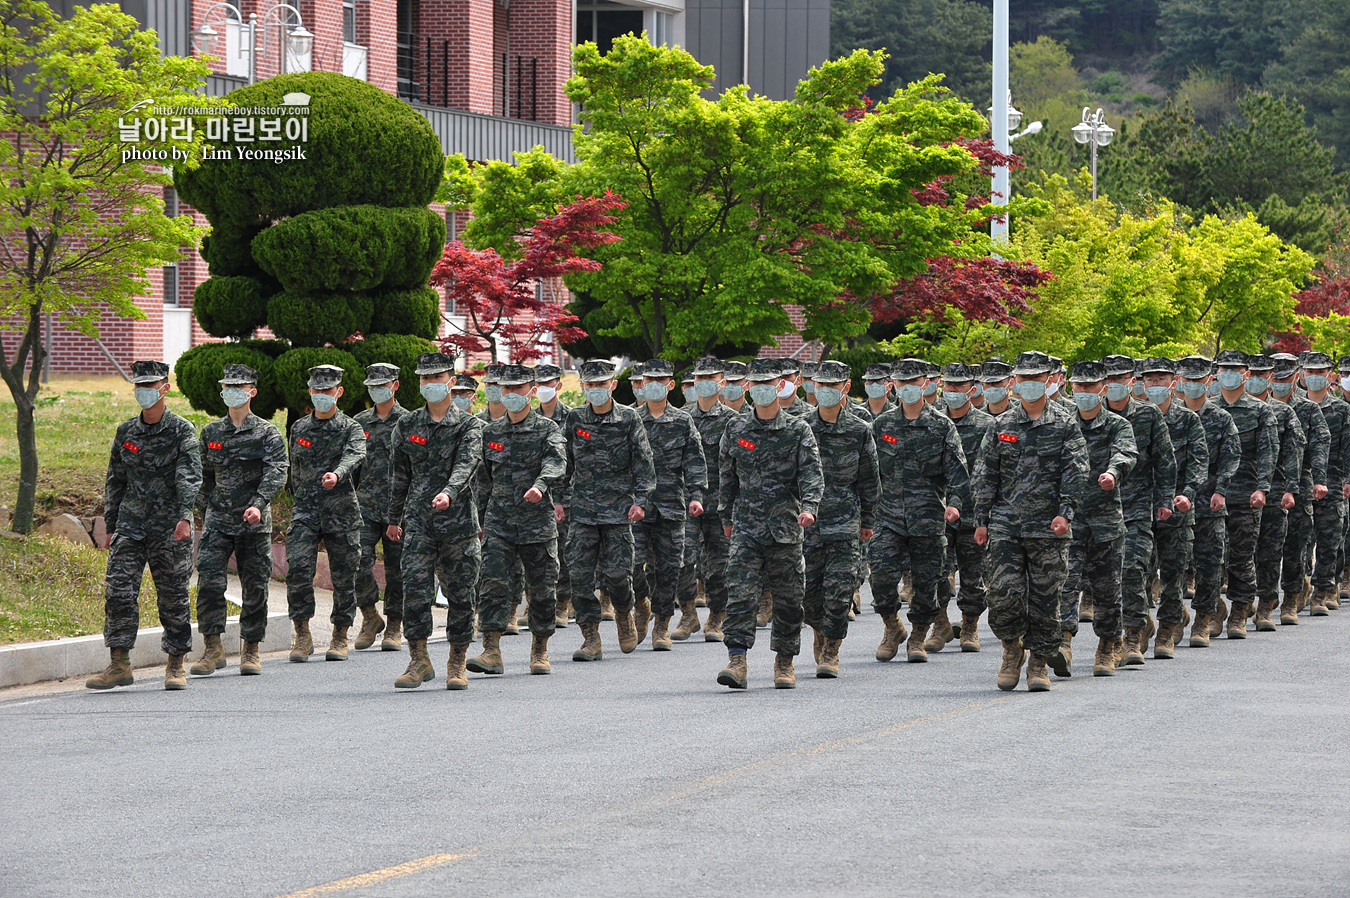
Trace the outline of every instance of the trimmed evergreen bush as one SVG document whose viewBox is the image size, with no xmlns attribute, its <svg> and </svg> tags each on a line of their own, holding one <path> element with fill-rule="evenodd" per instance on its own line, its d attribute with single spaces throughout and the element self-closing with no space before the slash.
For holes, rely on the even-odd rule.
<svg viewBox="0 0 1350 898">
<path fill-rule="evenodd" d="M 245 364 L 259 372 L 258 393 L 251 405 L 253 413 L 270 420 L 282 406 L 282 399 L 277 390 L 274 375 L 274 359 L 267 354 L 244 344 L 227 342 L 202 344 L 192 348 L 181 355 L 175 364 L 177 387 L 195 408 L 219 417 L 226 414 L 227 408 L 220 396 L 221 387 L 219 383 L 226 364 Z"/>
<path fill-rule="evenodd" d="M 271 280 L 252 257 L 251 241 L 268 227 L 266 223 L 248 226 L 238 225 L 229 220 L 213 221 L 210 232 L 203 238 L 200 254 L 207 263 L 212 276 L 246 276 L 261 280 Z"/>
<path fill-rule="evenodd" d="M 441 321 L 440 294 L 433 288 L 424 286 L 417 289 L 385 292 L 374 296 L 375 307 L 370 328 L 371 332 L 382 334 L 408 334 L 431 340 L 439 337 Z"/>
<path fill-rule="evenodd" d="M 219 337 L 243 337 L 251 335 L 257 328 L 266 324 L 268 311 L 267 307 L 268 297 L 272 291 L 265 284 L 252 278 L 240 276 L 218 276 L 209 278 L 198 285 L 194 292 L 193 310 L 203 329 L 209 334 Z"/>
<path fill-rule="evenodd" d="M 422 337 L 404 334 L 377 334 L 360 341 L 354 341 L 347 346 L 363 370 L 371 364 L 384 363 L 397 365 L 400 369 L 399 387 L 396 393 L 397 401 L 407 409 L 416 409 L 425 404 L 419 388 L 419 378 L 415 372 L 417 358 L 420 354 L 437 351 L 437 345 Z"/>
<path fill-rule="evenodd" d="M 354 414 L 363 407 L 366 396 L 363 384 L 364 370 L 349 351 L 332 347 L 290 349 L 275 361 L 273 368 L 274 382 L 285 407 L 295 415 L 303 414 L 310 406 L 307 382 L 309 368 L 324 364 L 341 366 L 346 372 L 342 381 L 344 392 L 338 403 L 340 409 L 349 415 Z"/>
<path fill-rule="evenodd" d="M 284 292 L 274 295 L 268 302 L 267 322 L 273 333 L 297 346 L 318 346 L 343 343 L 354 334 L 370 331 L 374 305 L 372 298 L 365 294 L 331 294 L 321 298 Z"/>
</svg>

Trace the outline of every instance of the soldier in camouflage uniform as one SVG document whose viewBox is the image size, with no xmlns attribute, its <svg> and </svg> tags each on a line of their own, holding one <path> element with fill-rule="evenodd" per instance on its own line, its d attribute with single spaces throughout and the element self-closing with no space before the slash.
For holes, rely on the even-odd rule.
<svg viewBox="0 0 1350 898">
<path fill-rule="evenodd" d="M 379 363 L 368 366 L 364 382 L 374 406 L 355 415 L 355 420 L 361 425 L 367 441 L 367 456 L 357 475 L 357 495 L 362 515 L 360 540 L 361 559 L 356 582 L 357 604 L 362 614 L 362 624 L 353 645 L 358 650 L 369 648 L 381 632 L 386 633 L 380 647 L 385 651 L 398 651 L 402 644 L 403 588 L 400 567 L 402 545 L 387 538 L 388 517 L 389 469 L 392 433 L 395 425 L 408 412 L 394 397 L 399 385 L 399 369 L 396 365 Z M 374 574 L 376 546 L 382 541 L 385 583 L 384 605 L 388 621 L 382 619 L 375 607 L 380 597 Z"/>
<path fill-rule="evenodd" d="M 454 379 L 451 385 L 451 402 L 462 414 L 472 414 L 472 407 L 476 399 L 479 386 L 477 379 L 467 374 L 460 373 L 455 375 Z"/>
<path fill-rule="evenodd" d="M 493 362 L 484 367 L 483 382 L 486 406 L 476 416 L 485 426 L 504 417 L 506 413 L 501 399 L 503 391 L 498 380 L 505 365 L 499 362 Z M 525 599 L 525 573 L 520 560 L 516 559 L 512 573 L 512 594 L 514 598 L 503 633 L 510 636 L 519 635 L 518 612 Z M 485 515 L 488 498 L 488 487 L 485 471 L 480 467 L 475 486 L 476 503 L 480 522 Z"/>
<path fill-rule="evenodd" d="M 1291 354 L 1281 353 L 1271 357 L 1275 365 L 1271 383 L 1272 401 L 1287 404 L 1297 415 L 1305 440 L 1300 468 L 1299 502 L 1288 514 L 1288 530 L 1284 545 L 1281 585 L 1283 594 L 1282 611 L 1296 612 L 1307 595 L 1312 571 L 1307 563 L 1314 537 L 1315 509 L 1330 494 L 1329 461 L 1331 437 L 1327 421 L 1320 406 L 1295 389 L 1295 380 L 1299 372 L 1299 360 Z M 1258 631 L 1275 631 L 1273 602 L 1264 602 L 1257 608 L 1256 625 Z"/>
<path fill-rule="evenodd" d="M 804 602 L 804 620 L 815 632 L 814 652 L 818 678 L 838 677 L 840 645 L 846 636 L 853 593 L 856 586 L 863 542 L 872 538 L 880 486 L 876 447 L 869 423 L 846 410 L 851 370 L 840 361 L 825 361 L 814 367 L 812 396 L 817 399 L 816 412 L 808 420 L 816 440 L 824 478 L 824 491 L 815 524 L 805 529 L 806 588 Z"/>
<path fill-rule="evenodd" d="M 1012 366 L 997 359 L 990 359 L 981 366 L 981 381 L 983 386 L 984 410 L 992 416 L 997 417 L 1012 407 L 1010 390 L 1012 383 Z"/>
<path fill-rule="evenodd" d="M 744 362 L 729 361 L 725 363 L 724 382 L 723 388 L 719 394 L 719 401 L 733 411 L 738 413 L 751 411 L 751 407 L 745 397 L 747 366 Z"/>
<path fill-rule="evenodd" d="M 922 392 L 925 403 L 930 406 L 938 406 L 940 401 L 939 388 L 942 368 L 934 363 L 925 361 L 924 365 L 927 381 L 924 386 Z"/>
<path fill-rule="evenodd" d="M 337 408 L 337 402 L 343 394 L 343 368 L 324 364 L 309 369 L 308 385 L 313 412 L 295 423 L 290 432 L 291 488 L 295 501 L 287 539 L 287 603 L 294 630 L 291 662 L 305 662 L 314 649 L 309 623 L 315 613 L 314 586 L 319 541 L 325 542 L 333 586 L 332 635 L 325 660 L 348 660 L 347 633 L 354 619 L 356 574 L 360 558 L 360 511 L 353 480 L 367 453 L 363 428 Z"/>
<path fill-rule="evenodd" d="M 1344 516 L 1346 512 L 1346 498 L 1350 493 L 1350 432 L 1346 427 L 1350 420 L 1350 404 L 1332 394 L 1330 389 L 1332 361 L 1325 353 L 1310 352 L 1303 363 L 1308 400 L 1318 404 L 1328 429 L 1327 496 L 1314 502 L 1314 524 L 1316 547 L 1315 566 L 1312 579 L 1313 592 L 1311 603 L 1305 590 L 1293 605 L 1289 605 L 1287 592 L 1281 610 L 1281 624 L 1297 624 L 1297 614 L 1306 603 L 1311 605 L 1311 613 L 1320 616 L 1327 614 L 1328 600 L 1336 601 Z"/>
<path fill-rule="evenodd" d="M 778 361 L 783 382 L 779 392 L 780 406 L 783 410 L 798 417 L 804 417 L 813 412 L 812 407 L 802 400 L 798 393 L 802 380 L 802 365 L 798 360 L 791 358 L 783 358 Z"/>
<path fill-rule="evenodd" d="M 1087 448 L 1077 422 L 1044 396 L 1051 366 L 1047 355 L 1030 351 L 1019 356 L 1013 370 L 1018 404 L 996 420 L 982 442 L 973 480 L 977 544 L 987 545 L 989 623 L 1005 649 L 997 680 L 1000 689 L 1011 690 L 1018 684 L 1027 647 L 1032 652 L 1027 674 L 1029 691 L 1050 690 L 1047 666 L 1060 647 L 1062 634 L 1059 601 L 1067 571 L 1067 552 L 1077 506 L 1087 472 Z"/>
<path fill-rule="evenodd" d="M 814 362 L 803 362 L 801 368 L 802 388 L 804 395 L 804 402 L 814 408 L 818 407 L 815 395 L 815 386 L 814 377 L 818 370 L 818 364 Z"/>
<path fill-rule="evenodd" d="M 1058 403 L 1072 415 L 1076 412 L 1077 407 L 1074 402 L 1065 392 L 1066 378 L 1067 374 L 1063 359 L 1051 355 L 1052 372 L 1047 387 L 1047 396 L 1053 401 Z"/>
<path fill-rule="evenodd" d="M 899 598 L 897 592 L 904 562 L 907 557 L 914 590 L 907 615 L 913 627 L 907 646 L 907 661 L 926 662 L 925 639 L 938 614 L 937 587 L 942 578 L 947 526 L 957 523 L 970 504 L 968 468 L 956 427 L 948 417 L 927 404 L 922 395 L 929 379 L 924 361 L 904 358 L 892 368 L 892 381 L 901 406 L 878 417 L 871 424 L 879 459 L 881 487 L 876 532 L 869 549 L 875 609 L 883 618 L 885 633 L 876 653 L 877 661 L 891 661 L 907 634 L 898 617 Z"/>
<path fill-rule="evenodd" d="M 851 411 L 870 423 L 882 414 L 895 408 L 894 398 L 891 394 L 890 374 L 892 365 L 873 362 L 866 367 L 863 378 L 866 399 L 851 401 Z"/>
<path fill-rule="evenodd" d="M 411 658 L 407 671 L 394 681 L 396 688 L 415 688 L 436 676 L 425 645 L 433 630 L 432 610 L 437 582 L 448 603 L 446 634 L 450 646 L 445 687 L 451 690 L 467 689 L 466 654 L 474 632 L 474 617 L 481 559 L 479 517 L 476 491 L 482 454 L 482 422 L 454 407 L 449 389 L 454 377 L 454 359 L 442 352 L 420 354 L 415 369 L 426 406 L 400 418 L 391 439 L 391 476 L 388 536 L 404 543 L 403 563 L 405 624 Z"/>
<path fill-rule="evenodd" d="M 642 521 L 651 508 L 656 473 L 646 431 L 637 412 L 614 402 L 615 368 L 606 360 L 583 361 L 579 373 L 586 404 L 569 412 L 564 434 L 568 448 L 568 484 L 562 504 L 570 504 L 571 521 L 567 551 L 572 585 L 572 601 L 583 636 L 583 644 L 573 655 L 573 661 L 601 661 L 603 649 L 598 628 L 603 613 L 595 592 L 597 576 L 613 605 L 621 652 L 630 653 L 637 647 L 637 634 L 634 623 L 631 577 L 634 559 L 633 524 Z"/>
<path fill-rule="evenodd" d="M 528 616 L 532 639 L 530 674 L 542 675 L 552 672 L 547 646 L 556 626 L 557 520 L 562 516 L 553 499 L 566 474 L 566 447 L 559 425 L 529 407 L 535 391 L 535 371 L 522 365 L 505 365 L 498 376 L 506 414 L 482 429 L 483 465 L 489 485 L 489 498 L 484 523 L 483 563 L 479 601 L 484 653 L 467 661 L 469 671 L 497 674 L 504 672 L 499 643 L 514 594 L 514 570 L 519 562 L 528 586 Z"/>
<path fill-rule="evenodd" d="M 566 418 L 569 408 L 558 398 L 562 373 L 560 366 L 549 364 L 537 364 L 535 368 L 536 397 L 538 401 L 538 412 L 556 424 L 561 435 L 566 424 Z M 566 560 L 565 547 L 567 543 L 568 521 L 564 508 L 564 517 L 556 523 L 557 535 L 558 574 L 556 589 L 556 627 L 565 628 L 569 625 L 570 591 L 570 580 Z M 554 492 L 560 497 L 563 489 L 557 488 Z"/>
<path fill-rule="evenodd" d="M 203 481 L 196 503 L 205 516 L 198 554 L 198 628 L 205 642 L 204 657 L 189 670 L 195 676 L 210 675 L 227 664 L 219 636 L 225 632 L 227 611 L 225 594 L 229 556 L 235 555 L 242 591 L 240 636 L 244 643 L 240 665 L 241 675 L 261 674 L 260 647 L 266 631 L 269 583 L 273 562 L 271 547 L 272 521 L 271 502 L 285 485 L 288 466 L 285 440 L 276 427 L 251 413 L 251 400 L 257 393 L 258 372 L 246 365 L 225 365 L 220 383 L 228 414 L 204 427 L 200 439 Z"/>
<path fill-rule="evenodd" d="M 110 544 L 106 567 L 104 640 L 111 656 L 108 668 L 85 682 L 93 690 L 133 684 L 129 653 L 135 643 L 139 621 L 138 599 L 145 569 L 148 565 L 156 588 L 160 620 L 164 630 L 160 645 L 169 657 L 164 688 L 171 690 L 187 688 L 183 659 L 192 646 L 188 588 L 192 566 L 192 512 L 201 484 L 201 455 L 193 425 L 165 408 L 164 398 L 169 391 L 169 365 L 158 361 L 135 361 L 132 365 L 132 381 L 142 413 L 119 426 L 113 439 L 105 486 L 104 513 Z"/>
<path fill-rule="evenodd" d="M 1275 629 L 1270 613 L 1278 606 L 1281 564 L 1289 525 L 1289 514 L 1308 498 L 1301 494 L 1301 467 L 1307 440 L 1297 414 L 1289 404 L 1272 399 L 1271 384 L 1275 366 L 1274 358 L 1263 355 L 1251 355 L 1248 360 L 1249 377 L 1246 384 L 1247 391 L 1253 398 L 1265 403 L 1276 414 L 1280 447 L 1276 465 L 1276 478 L 1271 488 L 1282 493 L 1279 503 L 1268 502 L 1262 509 L 1255 554 L 1258 602 L 1255 611 L 1260 619 L 1257 625 L 1259 630 L 1267 631 Z M 1245 636 L 1246 620 L 1241 628 Z"/>
<path fill-rule="evenodd" d="M 793 659 L 799 651 L 802 624 L 805 564 L 802 550 L 803 528 L 813 526 L 824 488 L 822 470 L 814 436 L 807 422 L 780 409 L 778 397 L 785 382 L 774 359 L 756 358 L 748 369 L 753 412 L 735 418 L 728 426 L 719 447 L 720 489 L 719 512 L 732 547 L 728 569 L 728 606 L 724 640 L 728 650 L 728 664 L 716 677 L 720 684 L 743 690 L 748 684 L 747 652 L 755 643 L 756 607 L 763 587 L 773 595 L 772 648 L 775 653 L 775 688 L 796 688 Z"/>
</svg>

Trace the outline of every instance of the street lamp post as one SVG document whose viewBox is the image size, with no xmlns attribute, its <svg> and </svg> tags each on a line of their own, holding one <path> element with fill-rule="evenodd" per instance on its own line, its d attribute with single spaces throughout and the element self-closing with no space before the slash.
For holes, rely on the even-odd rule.
<svg viewBox="0 0 1350 898">
<path fill-rule="evenodd" d="M 1108 146 L 1114 137 L 1116 131 L 1106 124 L 1103 110 L 1099 108 L 1093 114 L 1088 107 L 1084 107 L 1082 114 L 1082 121 L 1071 129 L 1077 143 L 1090 145 L 1090 157 L 1092 188 L 1092 199 L 1096 201 L 1098 192 L 1097 175 L 1097 150 L 1099 146 Z"/>
<path fill-rule="evenodd" d="M 1017 126 L 1010 121 L 1009 52 L 1009 0 L 993 0 L 993 79 L 990 113 L 991 133 L 995 151 L 1006 156 L 1010 151 L 1009 131 Z M 997 206 L 1006 205 L 1010 191 L 1010 172 L 1006 165 L 993 168 L 991 189 L 993 203 Z M 1007 240 L 1007 216 L 997 216 L 991 225 L 991 236 L 996 244 Z"/>
<path fill-rule="evenodd" d="M 256 13 L 250 13 L 245 33 L 242 11 L 227 0 L 221 0 L 207 9 L 202 26 L 191 33 L 196 52 L 215 57 L 220 32 L 210 26 L 210 19 L 218 11 L 223 11 L 227 29 L 231 18 L 241 30 L 240 55 L 248 53 L 248 69 L 247 82 L 250 86 L 257 81 L 257 65 L 260 47 L 259 42 L 260 28 L 265 46 L 267 28 L 274 24 L 281 32 L 281 38 L 278 42 L 278 73 L 286 72 L 286 54 L 288 49 L 293 56 L 306 56 L 313 48 L 314 35 L 304 28 L 300 10 L 286 3 L 277 3 L 259 19 Z"/>
<path fill-rule="evenodd" d="M 1034 123 L 1035 131 L 1030 125 L 1026 131 L 1015 135 L 1007 135 L 1009 131 L 1015 130 L 1021 123 L 1023 116 L 1022 112 L 1014 107 L 1011 100 L 1011 93 L 1009 89 L 1006 93 L 1006 103 L 1004 131 L 1004 145 L 1000 152 L 1010 153 L 1010 142 L 1027 133 L 1036 133 L 1040 128 L 1040 122 Z M 1010 170 L 1005 166 L 998 166 L 993 170 L 992 187 L 992 203 L 997 206 L 1006 206 L 1010 198 Z M 1006 215 L 999 215 L 991 223 L 991 236 L 995 242 L 1007 242 L 1009 223 Z M 995 120 L 995 107 L 991 106 L 988 111 L 992 129 L 998 129 Z M 995 141 L 996 150 L 1000 144 L 996 136 Z"/>
</svg>

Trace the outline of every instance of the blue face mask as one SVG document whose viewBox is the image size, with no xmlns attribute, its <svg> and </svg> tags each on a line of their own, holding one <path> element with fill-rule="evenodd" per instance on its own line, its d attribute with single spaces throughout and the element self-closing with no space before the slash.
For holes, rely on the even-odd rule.
<svg viewBox="0 0 1350 898">
<path fill-rule="evenodd" d="M 1213 381 L 1206 386 L 1206 392 L 1209 397 L 1217 399 L 1221 396 L 1221 386 L 1217 381 Z"/>
<path fill-rule="evenodd" d="M 1316 392 L 1328 388 L 1329 380 L 1326 376 L 1309 374 L 1305 377 L 1306 387 L 1309 391 Z"/>
<path fill-rule="evenodd" d="M 867 396 L 872 399 L 881 399 L 887 395 L 888 389 L 885 382 L 874 381 L 865 383 L 865 391 Z"/>
<path fill-rule="evenodd" d="M 756 406 L 765 407 L 772 405 L 778 400 L 778 388 L 772 384 L 756 383 L 749 388 L 749 392 L 751 400 Z"/>
<path fill-rule="evenodd" d="M 1221 368 L 1217 374 L 1217 382 L 1222 389 L 1234 390 L 1241 386 L 1243 381 L 1243 373 L 1239 370 L 1235 368 Z"/>
<path fill-rule="evenodd" d="M 949 408 L 956 409 L 961 407 L 969 401 L 969 395 L 963 392 L 948 391 L 944 391 L 943 398 Z"/>
<path fill-rule="evenodd" d="M 1277 396 L 1282 398 L 1287 396 L 1293 391 L 1294 383 L 1292 382 L 1271 382 L 1271 391 Z"/>
<path fill-rule="evenodd" d="M 841 390 L 837 388 L 824 386 L 818 386 L 814 388 L 818 405 L 827 408 L 831 408 L 839 404 L 843 398 L 843 394 Z"/>
<path fill-rule="evenodd" d="M 1130 389 L 1127 385 L 1118 383 L 1112 383 L 1107 385 L 1106 392 L 1106 398 L 1112 402 L 1119 402 L 1124 400 L 1130 396 Z"/>
<path fill-rule="evenodd" d="M 368 389 L 368 394 L 372 401 L 377 405 L 385 403 L 389 401 L 393 398 L 393 390 L 386 386 L 370 386 Z"/>
<path fill-rule="evenodd" d="M 135 387 L 133 391 L 135 399 L 142 409 L 148 409 L 156 404 L 160 399 L 160 393 L 158 388 L 146 387 Z"/>
<path fill-rule="evenodd" d="M 1181 381 L 1179 387 L 1183 394 L 1188 398 L 1197 399 L 1206 395 L 1209 390 L 1210 385 L 1198 382 L 1188 381 Z"/>
<path fill-rule="evenodd" d="M 611 391 L 606 387 L 593 387 L 584 389 L 583 394 L 587 402 L 594 407 L 604 406 L 610 399 Z"/>
<path fill-rule="evenodd" d="M 917 385 L 905 385 L 898 388 L 897 393 L 899 398 L 902 403 L 912 405 L 921 401 L 923 397 L 923 389 Z"/>
<path fill-rule="evenodd" d="M 318 394 L 311 394 L 311 403 L 316 411 L 325 414 L 331 411 L 336 405 L 337 400 L 335 396 L 320 393 Z"/>
<path fill-rule="evenodd" d="M 458 410 L 465 413 L 469 412 L 472 406 L 473 396 L 460 395 L 452 397 L 452 403 Z"/>
<path fill-rule="evenodd" d="M 1001 403 L 1007 399 L 1009 391 L 1006 387 L 985 387 L 984 395 L 987 403 L 997 405 Z"/>
<path fill-rule="evenodd" d="M 1100 394 L 1088 392 L 1075 392 L 1073 395 L 1073 400 L 1080 411 L 1089 412 L 1098 407 L 1102 401 L 1102 397 Z"/>
<path fill-rule="evenodd" d="M 1167 401 L 1171 393 L 1170 388 L 1163 386 L 1149 386 L 1145 388 L 1146 395 L 1149 401 L 1156 405 L 1160 405 Z"/>
<path fill-rule="evenodd" d="M 450 388 L 448 383 L 431 382 L 420 385 L 420 393 L 426 401 L 433 404 L 443 402 L 449 394 Z"/>
<path fill-rule="evenodd" d="M 1037 381 L 1026 381 L 1014 385 L 1013 389 L 1017 396 L 1024 401 L 1033 402 L 1037 401 L 1043 398 L 1046 394 L 1047 384 Z"/>
<path fill-rule="evenodd" d="M 804 380 L 802 385 L 804 392 L 808 395 L 814 395 L 816 392 L 816 387 L 813 380 Z"/>
<path fill-rule="evenodd" d="M 643 397 L 646 401 L 653 402 L 659 402 L 663 400 L 668 396 L 669 388 L 664 384 L 657 382 L 653 382 L 645 385 L 643 392 Z"/>
<path fill-rule="evenodd" d="M 985 394 L 985 389 L 982 384 L 977 382 L 975 385 L 974 390 L 973 396 L 976 398 L 983 397 Z"/>
<path fill-rule="evenodd" d="M 500 403 L 502 394 L 500 386 L 495 384 L 489 384 L 484 387 L 486 400 L 490 403 Z"/>
<path fill-rule="evenodd" d="M 925 397 L 929 397 L 935 395 L 938 389 L 938 385 L 931 381 L 923 387 L 922 394 Z"/>
<path fill-rule="evenodd" d="M 725 385 L 722 390 L 722 397 L 729 402 L 736 402 L 742 399 L 745 394 L 745 387 L 739 383 Z"/>
<path fill-rule="evenodd" d="M 513 393 L 503 393 L 502 402 L 508 412 L 513 413 L 518 413 L 526 409 L 529 404 L 529 397 L 525 395 Z"/>
<path fill-rule="evenodd" d="M 716 381 L 707 380 L 703 381 L 697 381 L 694 385 L 693 391 L 698 398 L 709 399 L 717 395 L 719 391 L 719 385 Z"/>
<path fill-rule="evenodd" d="M 229 408 L 239 408 L 246 404 L 250 398 L 246 390 L 235 387 L 227 387 L 221 390 L 221 398 Z"/>
<path fill-rule="evenodd" d="M 1269 387 L 1269 382 L 1268 378 L 1259 376 L 1249 376 L 1246 386 L 1248 394 L 1257 395 L 1266 391 Z"/>
<path fill-rule="evenodd" d="M 698 391 L 696 386 L 684 386 L 682 389 L 682 394 L 686 404 L 690 404 L 696 402 L 698 398 Z"/>
<path fill-rule="evenodd" d="M 1140 381 L 1136 380 L 1131 386 L 1131 393 L 1137 398 L 1144 398 L 1146 395 L 1146 386 Z"/>
</svg>

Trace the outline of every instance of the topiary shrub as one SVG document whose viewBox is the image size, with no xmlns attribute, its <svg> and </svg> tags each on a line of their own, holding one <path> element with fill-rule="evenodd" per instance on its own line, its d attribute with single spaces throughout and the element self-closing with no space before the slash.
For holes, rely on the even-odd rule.
<svg viewBox="0 0 1350 898">
<path fill-rule="evenodd" d="M 297 346 L 318 346 L 343 343 L 354 334 L 370 330 L 374 307 L 372 297 L 364 294 L 336 294 L 319 298 L 283 292 L 275 295 L 268 301 L 267 322 L 273 333 Z"/>
<path fill-rule="evenodd" d="M 286 340 L 270 339 L 246 339 L 238 341 L 239 345 L 262 352 L 274 360 L 292 347 Z"/>
<path fill-rule="evenodd" d="M 207 263 L 211 274 L 215 276 L 246 276 L 261 280 L 271 280 L 253 258 L 251 248 L 252 240 L 266 229 L 269 223 L 249 225 L 238 225 L 229 220 L 212 221 L 211 231 L 203 238 L 200 254 Z"/>
<path fill-rule="evenodd" d="M 284 404 L 295 416 L 310 408 L 307 383 L 309 368 L 323 364 L 340 366 L 346 371 L 342 383 L 344 393 L 338 403 L 340 409 L 347 414 L 354 414 L 363 407 L 366 396 L 363 384 L 364 370 L 349 351 L 332 347 L 292 349 L 283 354 L 273 363 L 273 380 Z"/>
<path fill-rule="evenodd" d="M 194 291 L 193 310 L 203 329 L 209 334 L 219 337 L 242 337 L 251 335 L 257 328 L 266 324 L 268 311 L 267 303 L 271 290 L 263 283 L 252 278 L 239 276 L 215 276 L 203 281 Z"/>
<path fill-rule="evenodd" d="M 251 405 L 252 412 L 269 421 L 282 405 L 282 399 L 277 390 L 274 375 L 274 361 L 271 356 L 242 344 L 225 342 L 202 344 L 192 348 L 181 355 L 175 364 L 177 387 L 195 408 L 218 417 L 227 414 L 227 408 L 219 395 L 221 388 L 219 382 L 226 364 L 245 364 L 259 372 L 258 393 Z"/>
<path fill-rule="evenodd" d="M 400 404 L 409 409 L 417 409 L 426 403 L 420 393 L 419 379 L 415 372 L 417 358 L 420 354 L 437 351 L 437 346 L 429 340 L 417 336 L 402 334 L 376 334 L 363 340 L 351 342 L 347 347 L 363 369 L 375 363 L 385 363 L 397 365 L 401 372 L 396 398 Z"/>
<path fill-rule="evenodd" d="M 404 334 L 415 335 L 429 340 L 437 338 L 440 333 L 441 318 L 439 293 L 432 287 L 423 287 L 404 291 L 391 291 L 375 295 L 375 309 L 370 328 L 373 333 Z"/>
<path fill-rule="evenodd" d="M 405 289 L 424 286 L 445 245 L 446 227 L 443 218 L 426 207 L 389 208 L 361 205 L 311 211 L 295 216 L 264 231 L 251 243 L 254 260 L 289 292 L 301 294 L 346 290 Z M 326 261 L 322 266 L 313 264 L 318 258 Z"/>
</svg>

